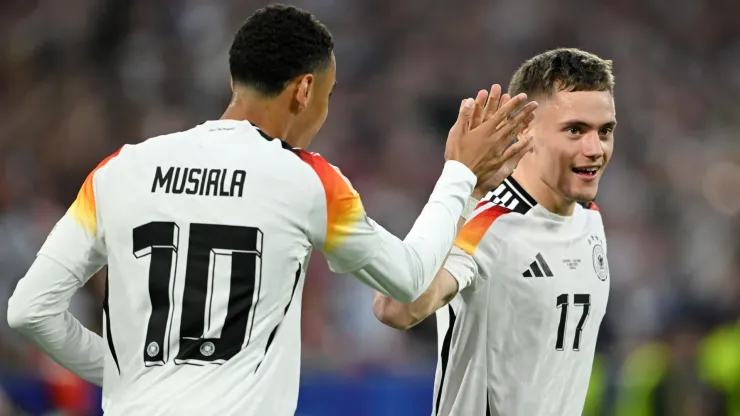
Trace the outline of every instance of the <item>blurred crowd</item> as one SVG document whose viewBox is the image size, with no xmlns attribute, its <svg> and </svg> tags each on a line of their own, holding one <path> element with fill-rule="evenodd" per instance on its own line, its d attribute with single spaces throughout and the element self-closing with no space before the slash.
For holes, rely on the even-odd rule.
<svg viewBox="0 0 740 416">
<path fill-rule="evenodd" d="M 596 199 L 605 220 L 612 280 L 610 301 L 599 344 L 598 377 L 603 388 L 591 404 L 591 415 L 610 414 L 630 373 L 624 369 L 639 355 L 666 357 L 665 377 L 671 381 L 661 392 L 669 397 L 702 397 L 694 415 L 728 414 L 728 400 L 740 402 L 740 381 L 734 396 L 704 380 L 701 353 L 717 331 L 733 331 L 740 317 L 740 99 L 740 3 L 728 0 L 567 0 L 551 1 L 535 0 L 295 0 L 290 3 L 313 11 L 335 35 L 339 79 L 327 122 L 311 147 L 339 166 L 357 188 L 371 217 L 399 236 L 407 232 L 423 206 L 443 164 L 444 141 L 461 99 L 508 79 L 523 60 L 552 47 L 579 47 L 614 61 L 618 123 L 614 153 Z M 47 233 L 74 198 L 85 176 L 98 162 L 123 144 L 190 127 L 220 116 L 230 97 L 227 55 L 233 33 L 247 16 L 267 2 L 254 0 L 12 0 L 0 2 L 0 317 L 3 324 L 7 298 L 34 258 Z M 311 264 L 303 301 L 304 373 L 326 372 L 357 376 L 367 372 L 428 373 L 436 362 L 436 331 L 433 318 L 406 333 L 384 327 L 371 315 L 372 292 L 349 277 L 332 275 L 317 252 Z M 0 379 L 61 374 L 0 323 Z M 94 329 L 101 328 L 102 276 L 97 276 L 76 296 L 71 309 L 82 322 Z M 740 340 L 724 336 L 724 349 L 710 348 L 717 368 L 732 357 L 739 375 Z M 650 414 L 682 415 L 689 405 Z"/>
</svg>

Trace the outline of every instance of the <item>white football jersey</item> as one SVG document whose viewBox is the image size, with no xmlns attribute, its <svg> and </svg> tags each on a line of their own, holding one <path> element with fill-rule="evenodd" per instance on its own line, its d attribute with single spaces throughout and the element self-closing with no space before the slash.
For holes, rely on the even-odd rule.
<svg viewBox="0 0 740 416">
<path fill-rule="evenodd" d="M 396 273 L 391 266 L 419 259 L 393 237 L 367 217 L 357 193 L 341 173 L 317 154 L 291 148 L 284 142 L 270 138 L 248 122 L 223 120 L 208 122 L 187 131 L 154 138 L 136 145 L 127 145 L 101 163 L 86 179 L 76 200 L 38 253 L 59 263 L 83 283 L 106 263 L 109 267 L 104 306 L 104 337 L 107 343 L 103 381 L 103 407 L 107 416 L 220 415 L 292 415 L 296 407 L 299 386 L 301 293 L 312 246 L 323 250 L 333 272 L 354 272 L 379 259 L 376 269 L 389 264 L 387 276 Z M 450 225 L 438 236 L 419 235 L 417 247 L 426 248 L 425 262 L 416 262 L 420 286 L 430 283 L 455 235 L 454 224 L 476 180 L 467 168 L 448 163 L 426 216 L 427 221 Z M 355 274 L 373 287 L 379 287 L 371 273 Z M 30 282 L 18 291 L 29 293 Z M 405 292 L 423 292 L 423 286 Z"/>
<path fill-rule="evenodd" d="M 511 177 L 483 201 L 461 231 L 445 267 L 460 283 L 460 291 L 451 303 L 437 312 L 440 353 L 435 384 L 434 415 L 545 416 L 581 416 L 590 379 L 598 332 L 606 309 L 609 292 L 609 276 L 605 236 L 601 216 L 594 204 L 588 209 L 577 204 L 572 217 L 557 216 L 536 203 Z"/>
</svg>

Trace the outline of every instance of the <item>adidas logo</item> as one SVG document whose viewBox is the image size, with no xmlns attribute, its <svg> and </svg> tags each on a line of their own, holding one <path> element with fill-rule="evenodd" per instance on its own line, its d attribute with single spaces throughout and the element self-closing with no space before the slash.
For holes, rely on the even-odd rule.
<svg viewBox="0 0 740 416">
<path fill-rule="evenodd" d="M 523 273 L 523 277 L 527 278 L 536 277 L 541 277 L 545 276 L 549 277 L 553 277 L 552 272 L 548 265 L 540 253 L 538 253 L 535 260 L 530 264 L 530 268 Z"/>
</svg>

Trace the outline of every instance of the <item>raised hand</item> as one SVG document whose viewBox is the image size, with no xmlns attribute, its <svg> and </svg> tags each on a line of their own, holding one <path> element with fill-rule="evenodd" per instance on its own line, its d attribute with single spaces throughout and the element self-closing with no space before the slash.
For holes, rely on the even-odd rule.
<svg viewBox="0 0 740 416">
<path fill-rule="evenodd" d="M 514 142 L 516 138 L 533 120 L 537 102 L 529 102 L 514 114 L 511 114 L 527 100 L 526 94 L 520 94 L 512 98 L 505 93 L 502 97 L 500 85 L 493 85 L 490 95 L 482 90 L 475 99 L 468 98 L 462 102 L 458 119 L 449 132 L 445 152 L 445 160 L 455 160 L 464 164 L 476 174 L 478 181 L 474 197 L 480 198 L 491 189 L 497 186 L 511 173 L 521 159 L 531 149 L 531 138 Z M 483 106 L 487 97 L 489 102 Z"/>
<path fill-rule="evenodd" d="M 527 137 L 522 140 L 517 141 L 517 137 L 521 134 L 521 130 L 517 128 L 512 135 L 512 144 L 505 150 L 512 153 L 510 158 L 505 161 L 499 170 L 488 174 L 487 176 L 480 178 L 473 194 L 473 198 L 481 199 L 491 190 L 496 188 L 502 183 L 504 179 L 511 175 L 517 166 L 519 162 L 532 148 L 532 137 Z M 494 85 L 491 89 L 490 94 L 484 90 L 480 90 L 475 100 L 475 109 L 470 122 L 470 127 L 473 128 L 477 127 L 484 121 L 491 119 L 498 108 L 508 102 L 511 98 L 508 94 L 500 95 L 501 91 L 499 85 Z M 524 129 L 532 120 L 535 114 L 532 114 L 529 119 L 523 127 Z"/>
</svg>

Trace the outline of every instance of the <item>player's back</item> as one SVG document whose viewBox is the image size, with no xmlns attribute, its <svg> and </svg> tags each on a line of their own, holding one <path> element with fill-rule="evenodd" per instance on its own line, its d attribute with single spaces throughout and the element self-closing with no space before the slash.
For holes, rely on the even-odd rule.
<svg viewBox="0 0 740 416">
<path fill-rule="evenodd" d="M 581 414 L 590 376 L 598 330 L 606 309 L 609 289 L 605 239 L 602 221 L 599 212 L 578 206 L 571 217 L 556 216 L 537 203 L 510 177 L 481 206 L 461 231 L 446 269 L 455 275 L 460 259 L 474 257 L 478 277 L 455 297 L 449 305 L 437 312 L 440 356 L 435 387 L 435 415 L 547 416 L 552 415 L 574 416 Z"/>
<path fill-rule="evenodd" d="M 111 352 L 106 363 L 104 385 L 104 407 L 108 415 L 138 414 L 157 415 L 209 414 L 230 415 L 292 414 L 297 396 L 300 355 L 300 290 L 311 246 L 306 229 L 321 182 L 311 167 L 283 142 L 269 138 L 246 121 L 212 121 L 180 133 L 153 138 L 138 145 L 126 146 L 105 165 L 105 169 L 94 181 L 98 228 L 102 230 L 108 254 L 108 281 L 105 306 L 106 338 Z"/>
</svg>

